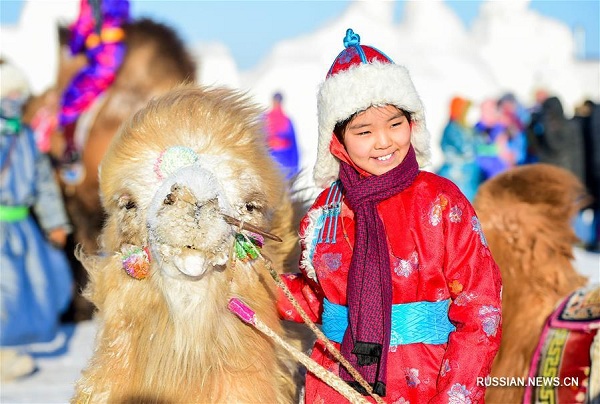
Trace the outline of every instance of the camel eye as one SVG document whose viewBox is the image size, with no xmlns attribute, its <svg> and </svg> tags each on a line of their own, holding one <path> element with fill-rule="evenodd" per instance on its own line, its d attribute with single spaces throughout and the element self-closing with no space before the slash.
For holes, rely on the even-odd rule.
<svg viewBox="0 0 600 404">
<path fill-rule="evenodd" d="M 129 210 L 136 209 L 137 205 L 134 199 L 128 194 L 124 194 L 118 198 L 118 202 L 117 203 L 119 208 Z"/>
<path fill-rule="evenodd" d="M 240 205 L 240 209 L 242 214 L 246 213 L 254 215 L 260 214 L 264 212 L 267 202 L 267 198 L 263 194 L 259 192 L 254 191 L 250 192 L 243 196 L 242 202 Z"/>
</svg>

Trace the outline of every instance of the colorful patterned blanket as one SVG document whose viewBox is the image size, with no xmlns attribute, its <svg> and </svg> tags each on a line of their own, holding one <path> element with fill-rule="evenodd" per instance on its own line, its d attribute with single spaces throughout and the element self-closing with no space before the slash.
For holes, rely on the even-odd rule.
<svg viewBox="0 0 600 404">
<path fill-rule="evenodd" d="M 545 325 L 531 363 L 528 384 L 524 398 L 524 403 L 600 403 L 600 332 L 600 285 L 595 285 L 580 289 L 564 299 L 548 319 Z"/>
</svg>

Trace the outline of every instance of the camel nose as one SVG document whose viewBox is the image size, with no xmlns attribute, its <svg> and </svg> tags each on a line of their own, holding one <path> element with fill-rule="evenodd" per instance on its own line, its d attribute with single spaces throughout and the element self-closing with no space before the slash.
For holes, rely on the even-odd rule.
<svg viewBox="0 0 600 404">
<path fill-rule="evenodd" d="M 180 201 L 180 206 L 186 204 L 193 208 L 194 212 L 198 212 L 205 207 L 214 207 L 218 206 L 218 200 L 216 196 L 210 195 L 205 199 L 198 199 L 188 187 L 177 184 L 173 184 L 169 193 L 165 197 L 163 201 L 163 205 L 173 205 Z"/>
<path fill-rule="evenodd" d="M 173 205 L 179 200 L 192 205 L 197 206 L 201 205 L 193 194 L 187 187 L 177 184 L 173 184 L 170 189 L 171 193 L 167 194 L 163 202 L 166 205 Z"/>
</svg>

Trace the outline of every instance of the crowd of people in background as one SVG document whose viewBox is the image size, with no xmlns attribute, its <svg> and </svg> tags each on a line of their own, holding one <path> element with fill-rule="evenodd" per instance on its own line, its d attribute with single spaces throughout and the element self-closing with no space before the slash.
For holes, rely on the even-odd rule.
<svg viewBox="0 0 600 404">
<path fill-rule="evenodd" d="M 470 200 L 474 198 L 479 184 L 515 166 L 540 162 L 558 166 L 570 171 L 586 186 L 593 201 L 578 217 L 574 225 L 584 247 L 592 251 L 600 251 L 600 134 L 600 105 L 588 99 L 577 107 L 573 117 L 566 116 L 560 97 L 539 89 L 535 95 L 535 104 L 528 108 L 509 92 L 497 98 L 484 99 L 479 105 L 479 116 L 475 123 L 468 122 L 469 110 L 474 107 L 472 101 L 460 96 L 453 97 L 449 104 L 449 118 L 442 135 L 440 144 L 444 161 L 436 173 L 452 180 Z"/>
</svg>

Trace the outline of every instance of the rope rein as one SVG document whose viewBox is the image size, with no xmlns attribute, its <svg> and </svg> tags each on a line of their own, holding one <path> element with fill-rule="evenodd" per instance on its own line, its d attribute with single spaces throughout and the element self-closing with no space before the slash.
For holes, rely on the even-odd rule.
<svg viewBox="0 0 600 404">
<path fill-rule="evenodd" d="M 385 404 L 381 397 L 374 393 L 372 388 L 369 384 L 347 360 L 323 333 L 309 317 L 295 298 L 287 286 L 281 279 L 280 275 L 274 270 L 269 259 L 264 256 L 256 246 L 250 242 L 249 237 L 240 231 L 244 222 L 240 222 L 239 232 L 251 245 L 257 256 L 263 260 L 270 275 L 277 285 L 284 293 L 290 302 L 302 318 L 305 323 L 313 332 L 321 342 L 323 342 L 327 349 L 335 358 L 339 363 L 343 365 L 350 374 L 367 392 L 378 404 Z"/>
<path fill-rule="evenodd" d="M 268 336 L 292 355 L 297 360 L 305 366 L 308 370 L 342 395 L 352 404 L 368 404 L 367 400 L 337 375 L 329 371 L 305 354 L 285 341 L 275 332 L 257 317 L 255 312 L 239 299 L 235 298 L 230 298 L 228 305 L 229 310 L 240 318 L 244 322 L 253 326 L 264 334 Z"/>
</svg>

